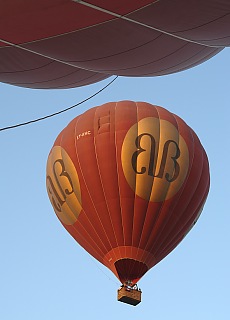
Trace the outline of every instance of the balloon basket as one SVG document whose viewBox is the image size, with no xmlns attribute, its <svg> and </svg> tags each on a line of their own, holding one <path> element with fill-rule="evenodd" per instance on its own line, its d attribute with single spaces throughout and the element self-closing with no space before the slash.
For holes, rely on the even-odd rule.
<svg viewBox="0 0 230 320">
<path fill-rule="evenodd" d="M 120 288 L 119 288 L 117 292 L 118 293 L 117 298 L 118 301 L 122 302 L 135 306 L 141 302 L 141 293 L 142 293 L 140 289 L 135 289 L 131 287 L 128 287 L 124 286 Z"/>
</svg>

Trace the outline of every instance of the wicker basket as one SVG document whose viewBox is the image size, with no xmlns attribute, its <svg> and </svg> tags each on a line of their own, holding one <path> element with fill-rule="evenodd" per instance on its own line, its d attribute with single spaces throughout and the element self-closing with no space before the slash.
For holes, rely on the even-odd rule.
<svg viewBox="0 0 230 320">
<path fill-rule="evenodd" d="M 118 301 L 133 305 L 134 306 L 135 306 L 141 302 L 141 294 L 142 292 L 140 290 L 136 289 L 129 288 L 124 286 L 118 289 L 118 295 L 117 297 Z"/>
</svg>

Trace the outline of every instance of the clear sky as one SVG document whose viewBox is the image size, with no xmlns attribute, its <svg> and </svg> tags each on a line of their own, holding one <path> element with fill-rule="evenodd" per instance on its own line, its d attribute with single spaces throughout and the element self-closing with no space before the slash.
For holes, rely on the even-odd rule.
<svg viewBox="0 0 230 320">
<path fill-rule="evenodd" d="M 146 319 L 171 320 L 217 319 L 226 320 L 230 319 L 230 252 L 229 248 L 230 240 L 229 180 L 230 138 L 230 80 L 230 49 L 226 49 L 218 55 L 201 65 L 183 72 L 163 77 L 151 78 L 119 78 L 107 89 L 89 101 L 66 113 L 37 123 L 14 129 L 0 132 L 0 144 L 1 148 L 0 167 L 1 220 L 0 227 L 0 320 L 6 320 L 61 320 L 92 319 L 110 320 L 130 317 L 134 320 Z M 161 106 L 176 114 L 186 121 L 198 135 L 209 157 L 211 174 L 211 188 L 204 210 L 197 224 L 180 245 L 161 262 L 147 273 L 139 283 L 143 293 L 141 305 L 134 307 L 115 301 L 119 282 L 109 270 L 89 256 L 71 237 L 61 225 L 54 213 L 46 193 L 45 180 L 46 162 L 48 154 L 57 135 L 74 117 L 92 107 L 111 101 L 125 100 L 144 101 Z M 19 88 L 0 83 L 0 99 L 1 107 L 0 128 L 44 116 L 75 104 L 97 91 L 111 80 L 107 80 L 87 87 L 65 90 L 35 90 Z"/>
</svg>

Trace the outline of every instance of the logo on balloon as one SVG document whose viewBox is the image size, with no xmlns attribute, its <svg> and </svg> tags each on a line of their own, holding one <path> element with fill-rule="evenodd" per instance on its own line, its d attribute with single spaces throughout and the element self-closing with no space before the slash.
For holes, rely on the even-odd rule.
<svg viewBox="0 0 230 320">
<path fill-rule="evenodd" d="M 82 209 L 81 202 L 81 193 L 79 180 L 78 175 L 72 161 L 67 153 L 64 149 L 59 146 L 54 146 L 48 158 L 47 165 L 47 176 L 46 181 L 48 194 L 51 202 L 56 214 L 63 223 L 67 225 L 71 225 L 75 223 Z"/>
<path fill-rule="evenodd" d="M 138 196 L 148 201 L 159 202 L 169 199 L 177 193 L 181 187 L 187 175 L 189 164 L 189 154 L 187 145 L 183 137 L 179 134 L 178 130 L 171 122 L 153 117 L 149 117 L 141 120 L 130 128 L 125 137 L 123 144 L 121 157 L 124 174 L 129 185 Z"/>
</svg>

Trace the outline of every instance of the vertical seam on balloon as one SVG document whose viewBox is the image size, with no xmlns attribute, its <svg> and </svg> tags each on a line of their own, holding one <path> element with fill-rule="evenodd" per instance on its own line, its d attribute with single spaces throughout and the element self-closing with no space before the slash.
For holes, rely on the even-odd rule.
<svg viewBox="0 0 230 320">
<path fill-rule="evenodd" d="M 77 151 L 76 136 L 76 131 L 77 123 L 80 119 L 81 116 L 80 115 L 75 124 L 75 153 L 78 160 L 79 168 L 81 172 L 82 177 L 85 184 L 85 186 L 87 190 L 91 201 L 96 213 L 99 219 L 99 216 L 91 197 L 88 186 L 87 187 L 86 181 L 83 174 L 83 170 L 82 170 L 78 155 Z M 85 213 L 87 219 L 89 223 L 95 231 L 95 232 L 100 240 L 102 245 L 102 247 L 104 247 L 105 252 L 107 251 L 105 246 L 101 239 L 99 233 L 98 235 L 98 231 L 94 228 L 93 224 L 90 219 L 89 219 L 87 214 Z M 97 244 L 94 240 L 94 242 L 97 247 Z M 102 261 L 103 259 L 104 255 L 103 257 L 102 255 Z M 101 222 L 100 218 L 99 221 Z M 88 231 L 87 233 L 89 234 Z"/>
<path fill-rule="evenodd" d="M 131 246 L 133 246 L 133 239 L 134 233 L 133 235 L 134 230 L 134 226 L 135 210 L 136 194 L 136 190 L 137 184 L 136 173 L 135 175 L 135 184 L 134 188 L 135 188 L 133 204 L 134 210 L 132 224 L 132 235 Z M 137 137 L 138 135 L 138 123 L 139 119 L 138 114 L 138 109 L 137 104 L 138 103 L 134 102 L 135 103 L 136 111 L 136 116 L 137 132 Z M 127 127 L 127 133 L 129 129 Z"/>
<path fill-rule="evenodd" d="M 206 188 L 205 187 L 204 195 L 198 206 L 199 209 L 195 211 L 199 211 L 198 212 L 194 221 L 191 227 L 186 232 L 183 236 L 183 238 L 189 233 L 195 224 L 198 220 L 201 214 L 203 209 L 208 196 L 209 185 L 209 181 L 207 181 Z M 202 177 L 201 178 L 202 180 Z"/>
<path fill-rule="evenodd" d="M 179 236 L 179 240 L 175 246 L 175 238 L 176 240 L 178 238 L 179 232 L 177 234 L 174 238 L 174 240 L 171 241 L 170 245 L 168 245 L 162 255 L 162 257 L 164 257 L 172 251 L 184 238 L 187 234 L 188 233 L 190 232 L 193 227 L 194 226 L 190 224 L 193 222 L 194 222 L 194 217 L 192 218 L 190 218 L 183 227 L 184 228 L 187 226 L 191 226 L 191 228 L 184 234 L 180 237 Z M 203 207 L 204 205 L 208 195 L 208 182 L 205 190 L 204 195 L 200 201 L 197 207 L 197 211 L 196 209 L 197 214 L 199 214 L 198 219 L 201 214 L 203 209 Z"/>
<path fill-rule="evenodd" d="M 114 237 L 117 245 L 118 247 L 118 243 L 114 228 L 113 223 L 111 217 L 111 215 L 108 204 L 105 192 L 105 188 L 104 188 L 102 179 L 100 169 L 100 167 L 97 155 L 97 150 L 96 146 L 95 137 L 94 138 L 94 146 L 95 154 L 97 165 L 98 172 L 102 189 L 104 197 L 104 201 L 106 205 L 107 210 L 109 217 L 110 223 L 113 231 Z M 113 248 L 111 243 L 110 242 L 109 237 L 107 237 L 109 241 L 111 248 L 111 249 Z M 110 126 L 110 131 L 111 129 L 111 124 Z"/>
<path fill-rule="evenodd" d="M 183 184 L 183 189 L 181 189 L 181 192 L 179 196 L 178 195 L 175 202 L 174 200 L 174 204 L 172 208 L 171 207 L 171 212 L 173 212 L 181 197 L 185 188 L 186 184 L 189 179 L 193 165 L 194 161 L 195 151 L 195 145 L 193 132 L 189 127 L 189 132 L 193 142 L 192 144 L 192 148 L 191 163 L 189 163 L 189 170 L 188 170 L 186 178 Z M 175 119 L 177 123 L 177 127 L 179 127 L 177 118 L 174 115 L 174 119 Z M 181 217 L 186 209 L 181 212 L 180 217 Z M 169 233 L 168 234 L 171 232 L 175 226 L 175 224 L 171 229 Z M 168 235 L 164 238 L 164 242 L 168 237 Z M 166 225 L 166 223 L 165 222 L 163 229 L 163 231 Z M 202 174 L 202 169 L 201 171 L 201 176 Z M 157 238 L 155 242 L 156 244 L 157 240 Z M 157 253 L 159 250 L 158 248 Z M 188 204 L 187 207 L 189 204 L 188 202 Z M 179 221 L 179 216 L 178 219 Z M 199 179 L 197 180 L 199 181 Z M 199 182 L 197 183 L 199 184 Z M 167 220 L 169 220 L 168 218 Z"/>
<path fill-rule="evenodd" d="M 162 201 L 159 209 L 158 210 L 157 216 L 154 223 L 152 230 L 154 230 L 155 227 L 161 215 L 162 210 L 164 206 L 165 201 L 166 200 Z M 156 236 L 154 240 L 154 242 L 152 246 L 151 250 L 149 250 L 146 256 L 145 261 L 146 262 L 151 254 L 152 249 L 154 246 L 157 240 L 158 236 Z M 166 198 L 170 188 L 170 184 L 169 184 L 166 191 L 164 199 Z M 176 140 L 179 140 L 180 136 L 179 130 L 178 128 L 178 124 L 176 120 L 177 125 L 176 129 L 177 127 L 178 139 Z M 174 115 L 168 111 L 167 112 L 169 115 L 175 119 Z M 157 107 L 158 116 L 159 120 L 161 120 L 160 116 L 160 113 Z M 149 243 L 147 240 L 145 248 L 146 249 Z M 159 146 L 160 144 L 161 136 L 161 132 L 160 134 L 159 141 Z M 161 131 L 161 126 L 160 127 L 160 133 Z M 169 219 L 168 217 L 167 221 Z M 160 122 L 161 125 L 161 121 Z M 158 150 L 159 152 L 159 149 Z"/>
<path fill-rule="evenodd" d="M 157 120 L 158 118 L 159 126 L 159 142 L 157 146 L 157 151 L 155 147 L 155 151 L 154 158 L 155 164 L 155 171 L 156 169 L 159 156 L 159 152 L 161 135 L 161 121 L 160 114 L 158 108 L 159 107 L 154 106 L 155 109 L 158 115 Z M 149 209 L 149 204 L 153 190 L 154 180 L 155 182 L 155 177 L 153 177 L 152 181 L 151 192 L 150 190 L 148 202 L 145 214 L 145 220 Z M 148 239 L 143 250 L 142 257 L 142 259 L 144 256 L 144 252 L 146 252 L 147 254 L 146 253 L 145 259 L 143 259 L 143 262 L 145 264 L 151 254 L 149 251 L 148 254 L 146 250 L 145 250 L 147 246 L 148 242 Z M 158 210 L 158 212 L 155 218 L 154 217 L 155 222 L 154 222 L 152 230 L 153 230 L 156 224 L 159 217 L 162 205 L 161 206 Z M 142 234 L 144 231 L 144 227 L 146 220 L 145 221 L 143 227 Z M 141 242 L 141 239 L 140 240 Z"/>
<path fill-rule="evenodd" d="M 64 133 L 62 133 L 60 141 L 60 144 L 59 142 L 61 149 L 60 147 L 61 154 L 61 158 L 63 161 L 63 151 L 62 142 L 64 135 Z M 73 225 L 71 219 L 70 219 L 68 214 L 65 214 L 65 218 L 67 218 L 67 219 L 70 223 L 70 225 Z M 71 210 L 69 205 L 67 201 L 65 201 L 65 203 L 69 210 L 72 212 L 72 210 Z M 59 219 L 60 221 L 62 220 L 60 219 Z"/>
<path fill-rule="evenodd" d="M 74 224 L 71 224 L 70 227 L 76 231 L 81 237 L 82 238 L 85 240 L 83 236 L 81 234 L 77 229 L 75 226 L 75 222 Z M 61 137 L 59 145 L 60 145 L 61 149 L 61 155 L 63 159 L 62 153 L 63 155 L 62 139 L 63 141 L 64 134 L 64 132 Z M 101 256 L 100 255 L 94 248 L 93 250 L 96 254 L 97 256 Z M 82 225 L 83 229 L 88 233 L 84 226 L 78 221 L 78 223 Z M 100 247 L 96 244 L 96 248 L 97 246 L 98 248 L 101 252 L 103 252 Z M 93 246 L 87 241 L 85 242 L 91 247 Z M 94 242 L 93 237 L 92 239 L 90 235 L 89 234 L 89 238 L 91 238 L 92 242 Z M 70 208 L 68 203 L 66 201 L 66 205 L 67 205 L 69 209 Z M 68 214 L 67 217 L 67 221 L 68 219 L 70 223 L 71 221 L 69 219 Z M 84 209 L 82 207 L 82 211 L 85 213 Z M 62 224 L 64 223 L 62 223 L 60 218 L 58 218 Z"/>
<path fill-rule="evenodd" d="M 153 230 L 161 214 L 161 212 L 164 206 L 165 201 L 166 200 L 162 201 L 161 205 L 158 211 L 157 217 L 156 219 L 152 230 Z M 180 136 L 179 129 L 179 125 L 177 120 L 175 116 L 171 113 L 170 114 L 174 119 L 177 125 L 176 125 L 178 137 L 178 141 L 179 143 Z M 146 261 L 147 261 L 149 256 L 150 256 L 152 249 L 155 245 L 159 236 L 156 236 L 156 237 L 153 244 L 151 249 L 146 256 L 145 262 Z M 165 198 L 166 198 L 169 191 L 171 185 L 169 184 L 166 191 Z M 149 242 L 148 240 L 145 247 L 146 248 L 148 246 Z M 171 208 L 170 211 L 172 215 L 173 210 Z M 167 222 L 169 219 L 168 214 L 167 216 Z M 164 225 L 163 229 L 165 228 L 166 224 L 165 222 Z M 160 115 L 158 111 L 159 117 L 160 120 Z M 179 199 L 180 198 L 178 198 L 177 203 Z M 167 111 L 168 113 L 170 112 L 168 111 Z M 188 179 L 188 174 L 187 177 Z"/>
<path fill-rule="evenodd" d="M 136 258 L 137 262 L 139 260 L 137 259 L 140 247 L 139 248 L 141 240 L 143 233 L 145 223 L 146 213 L 147 212 L 147 208 L 146 207 L 145 213 L 145 217 L 142 225 L 142 229 L 140 234 L 139 236 L 139 240 L 136 253 Z M 138 103 L 136 103 L 137 113 L 137 135 L 138 137 L 139 127 L 139 123 L 138 125 L 139 120 L 138 115 Z M 135 185 L 135 201 L 136 199 L 136 183 Z M 137 179 L 137 172 L 135 175 L 135 182 Z M 138 273 L 139 275 L 140 270 L 140 266 L 139 264 Z M 134 213 L 135 211 L 135 202 L 134 204 Z M 149 198 L 151 194 L 151 193 L 150 191 L 149 194 Z"/>
<path fill-rule="evenodd" d="M 177 196 L 177 200 L 175 202 L 174 200 L 174 205 L 171 209 L 171 211 L 175 211 L 174 210 L 180 199 L 182 195 L 185 188 L 186 184 L 189 179 L 193 165 L 195 152 L 195 145 L 193 131 L 190 127 L 189 129 L 190 135 L 192 139 L 193 143 L 192 146 L 193 146 L 192 151 L 192 155 L 190 151 L 191 159 L 189 166 L 189 170 L 187 174 L 186 178 L 183 184 L 183 188 L 179 196 Z M 157 238 L 156 240 L 150 251 L 151 251 L 157 241 Z M 180 218 L 183 214 L 185 210 L 184 209 L 180 216 Z M 174 116 L 175 119 L 178 124 L 177 118 Z M 164 238 L 164 242 L 166 238 L 167 239 L 168 236 Z M 199 181 L 199 179 L 197 183 L 198 185 Z M 201 174 L 202 176 L 202 172 L 201 170 Z M 172 228 L 170 232 L 171 232 L 173 228 Z M 157 253 L 159 250 L 158 248 Z M 179 218 L 178 219 L 179 221 Z M 164 227 L 165 229 L 165 226 Z"/>
<path fill-rule="evenodd" d="M 118 161 L 118 155 L 117 138 L 117 132 L 116 125 L 117 123 L 116 118 L 117 112 L 118 102 L 115 103 L 114 120 L 114 129 L 115 133 L 114 138 L 115 151 L 116 157 L 116 170 L 117 174 L 118 188 L 119 198 L 120 214 L 120 218 L 122 230 L 122 234 L 123 244 L 124 246 L 124 231 L 122 215 L 121 197 L 121 193 L 119 179 Z M 121 257 L 121 253 L 120 246 L 118 246 L 118 249 L 120 257 Z M 116 259 L 117 261 L 117 257 L 116 255 Z"/>
<path fill-rule="evenodd" d="M 120 209 L 121 219 L 123 235 L 123 243 L 124 243 L 123 247 L 125 251 L 125 255 L 126 255 L 126 249 L 127 245 L 125 245 L 125 236 L 123 220 L 123 211 L 121 197 L 120 180 L 119 172 L 118 167 L 118 163 L 119 161 L 122 166 L 121 159 L 122 158 L 118 158 L 118 151 L 117 142 L 116 144 L 117 139 L 115 139 L 116 156 L 117 162 L 116 160 L 117 165 L 117 169 L 118 183 L 120 204 Z M 121 273 L 122 270 L 118 270 L 120 271 L 120 275 L 119 273 L 120 278 L 125 278 L 125 270 L 124 273 Z M 115 115 L 117 112 L 118 102 L 117 101 L 115 108 Z M 122 256 L 125 256 L 123 255 L 121 255 L 120 247 L 118 247 L 118 248 L 120 255 L 121 259 L 123 259 Z M 115 117 L 115 119 L 115 125 L 117 122 Z M 116 132 L 117 132 L 116 128 L 115 131 Z M 120 156 L 121 157 L 121 153 Z M 125 258 L 127 257 L 123 257 Z M 122 149 L 122 146 L 121 147 Z"/>
<path fill-rule="evenodd" d="M 83 175 L 83 171 L 81 169 L 83 179 L 84 179 L 85 185 L 87 189 L 91 202 L 94 208 L 97 215 L 98 219 L 99 220 L 103 231 L 105 236 L 106 237 L 109 244 L 111 248 L 112 250 L 112 248 L 109 238 L 106 233 L 105 230 L 103 223 L 98 212 L 94 203 L 93 198 L 91 195 L 90 189 L 88 187 L 85 179 Z M 95 141 L 95 137 L 93 137 L 94 149 L 95 154 L 95 158 L 97 158 L 96 155 Z M 79 167 L 81 168 L 80 163 L 79 161 Z M 94 114 L 94 116 L 93 121 L 95 117 L 95 112 Z M 96 109 L 95 110 L 96 112 Z M 100 236 L 99 237 L 100 239 Z"/>
<path fill-rule="evenodd" d="M 196 189 L 195 188 L 192 196 L 186 207 L 181 215 L 183 215 L 183 214 L 189 206 L 191 202 L 192 202 L 197 189 L 199 186 L 203 176 L 203 170 L 205 162 L 204 152 L 206 152 L 203 149 L 202 154 L 202 168 L 200 176 L 197 184 Z M 206 199 L 209 185 L 209 181 L 207 181 L 207 182 L 203 197 L 202 198 L 199 202 L 197 206 L 196 212 L 197 211 L 199 211 L 202 207 L 204 204 L 204 199 Z M 183 225 L 181 229 L 183 229 L 187 224 L 191 224 L 191 221 L 194 221 L 194 217 L 193 217 L 189 219 L 188 219 L 186 223 Z M 178 237 L 178 236 L 181 231 L 181 230 L 177 232 L 177 233 L 174 237 L 174 239 Z M 172 238 L 171 243 L 175 242 L 173 240 Z M 186 234 L 184 234 L 182 239 L 183 239 Z M 173 227 L 172 229 L 170 232 L 174 231 L 173 230 Z M 173 244 L 170 246 L 173 247 Z M 192 229 L 192 226 L 191 227 Z"/>
<path fill-rule="evenodd" d="M 144 220 L 142 225 L 142 229 L 139 237 L 139 241 L 136 253 L 136 259 L 138 255 L 140 250 L 140 245 L 142 238 L 142 237 L 144 233 L 144 228 L 146 224 L 146 218 L 149 206 L 149 202 L 151 197 L 154 180 L 155 178 L 153 177 L 151 182 L 151 186 L 148 195 L 148 199 L 146 199 L 147 203 L 147 205 L 145 209 L 145 215 Z M 158 151 L 159 150 L 155 150 L 155 157 L 154 162 L 155 160 L 155 165 L 156 167 L 158 156 Z M 138 272 L 140 273 L 142 268 L 142 265 L 139 264 Z M 142 258 L 144 255 L 144 251 L 142 251 Z M 138 102 L 137 104 L 137 111 L 138 109 Z M 160 126 L 159 128 L 159 135 L 160 133 Z M 135 193 L 135 200 L 136 198 L 136 191 Z M 157 109 L 154 105 L 155 110 L 157 110 Z M 158 149 L 159 149 L 159 143 L 158 145 Z M 135 177 L 137 178 L 137 173 Z M 158 118 L 159 120 L 159 117 Z M 137 122 L 138 124 L 138 121 Z"/>
<path fill-rule="evenodd" d="M 60 143 L 59 142 L 61 149 L 60 147 L 61 154 L 61 158 L 63 161 L 63 152 L 64 148 L 62 147 L 62 143 L 64 135 L 64 131 L 61 136 Z M 65 216 L 70 223 L 70 225 L 73 225 L 71 221 L 71 219 L 69 219 L 69 215 L 68 214 L 66 215 L 65 213 Z M 67 203 L 67 198 L 65 202 L 69 210 L 72 212 L 71 208 L 70 207 L 68 201 Z M 78 197 L 77 200 L 79 201 Z"/>
<path fill-rule="evenodd" d="M 75 149 L 75 153 L 76 157 L 78 160 L 79 167 L 81 171 L 83 179 L 85 180 L 83 176 L 83 172 L 82 172 L 80 163 L 77 151 L 76 136 L 76 130 L 77 124 L 80 119 L 81 115 L 80 115 L 75 123 L 74 132 L 74 138 L 75 144 L 74 142 Z M 102 261 L 104 253 L 102 249 L 101 248 L 95 241 L 91 236 L 87 230 L 82 223 L 78 220 L 78 223 L 81 224 L 82 228 L 85 230 L 89 237 L 90 239 L 91 237 L 92 241 L 97 248 L 102 252 L 101 259 Z M 100 236 L 97 231 L 94 227 L 94 226 L 88 217 L 88 216 L 82 206 L 83 213 L 84 211 L 85 216 L 87 219 L 92 228 L 95 232 L 100 240 L 102 245 L 102 248 L 107 249 L 106 248 L 100 238 Z M 76 227 L 73 224 L 74 229 L 77 231 Z M 79 230 L 78 233 L 80 234 Z M 100 256 L 99 252 L 98 255 Z M 84 238 L 83 235 L 82 238 Z M 90 245 L 91 247 L 93 246 L 91 245 Z M 95 252 L 95 249 L 94 250 Z"/>
<path fill-rule="evenodd" d="M 176 123 L 177 135 L 177 142 L 179 146 L 180 144 L 180 139 L 179 124 L 175 116 L 171 113 L 170 114 Z M 159 218 L 161 214 L 161 212 L 163 208 L 165 203 L 165 198 L 166 200 L 169 191 L 171 187 L 171 184 L 169 184 L 167 188 L 164 200 L 161 205 L 158 217 Z M 171 207 L 170 210 L 167 215 L 167 221 L 169 221 L 173 213 L 173 211 Z M 153 246 L 157 243 L 157 238 L 158 240 L 159 236 L 156 236 Z M 167 224 L 167 222 L 164 222 L 162 232 Z M 176 202 L 177 204 L 180 197 L 178 197 L 178 200 Z M 187 179 L 188 177 L 189 176 L 187 172 Z M 192 167 L 191 165 L 190 169 L 191 171 L 191 167 Z M 185 183 L 185 181 L 183 182 Z M 183 185 L 185 186 L 185 184 Z M 174 206 L 175 208 L 175 205 Z M 148 242 L 147 243 L 148 245 Z"/>
<path fill-rule="evenodd" d="M 159 149 L 155 150 L 155 159 L 154 157 L 155 166 L 157 165 L 159 153 L 160 141 L 161 123 L 160 114 L 158 108 L 154 106 L 154 107 L 158 114 L 158 119 L 157 117 L 159 124 L 159 139 L 158 148 Z M 149 197 L 147 206 L 146 211 L 145 218 L 143 226 L 142 233 L 140 238 L 139 245 L 140 246 L 141 241 L 143 233 L 144 233 L 144 227 L 146 224 L 146 217 L 149 210 L 149 203 L 151 198 L 155 177 L 153 177 L 152 182 L 151 190 L 149 194 Z M 152 230 L 153 230 L 156 224 L 159 217 L 161 208 L 159 208 L 158 211 L 156 218 L 155 219 L 154 217 L 155 221 L 153 225 Z M 148 239 L 143 249 L 142 258 L 144 257 L 144 252 L 147 246 L 148 242 Z M 143 263 L 145 263 L 150 255 L 150 253 L 148 253 L 143 261 Z M 161 206 L 162 208 L 162 205 Z M 138 248 L 139 250 L 139 247 Z"/>
<path fill-rule="evenodd" d="M 135 189 L 134 193 L 133 206 L 134 210 L 132 220 L 132 231 L 131 248 L 131 255 L 132 257 L 132 252 L 134 232 L 134 221 L 135 215 L 136 209 L 135 211 L 136 205 L 135 205 L 137 197 L 136 191 L 137 183 L 137 174 L 135 174 Z M 136 102 L 134 102 L 136 110 L 136 115 L 137 137 L 138 135 L 139 120 L 138 109 L 138 103 Z M 129 263 L 129 271 L 128 273 L 129 275 L 134 267 L 134 264 Z M 136 257 L 134 258 L 137 258 L 137 254 L 136 252 Z M 127 127 L 127 131 L 128 133 L 128 129 Z M 137 251 L 138 253 L 138 250 Z"/>
<path fill-rule="evenodd" d="M 120 181 L 118 166 L 119 158 L 118 160 L 118 155 L 117 138 L 117 132 L 116 125 L 117 121 L 116 120 L 117 110 L 118 102 L 116 102 L 115 105 L 115 113 L 114 118 L 115 116 L 114 122 L 115 130 L 114 140 L 115 138 L 114 144 L 115 144 L 116 162 L 116 168 L 117 176 L 118 186 L 119 198 L 120 212 L 120 216 L 122 231 L 123 245 L 124 243 L 124 233 L 123 218 L 122 211 L 121 198 Z M 118 248 L 120 256 L 121 256 L 120 246 L 118 246 Z M 117 258 L 116 259 L 117 261 Z"/>
</svg>

